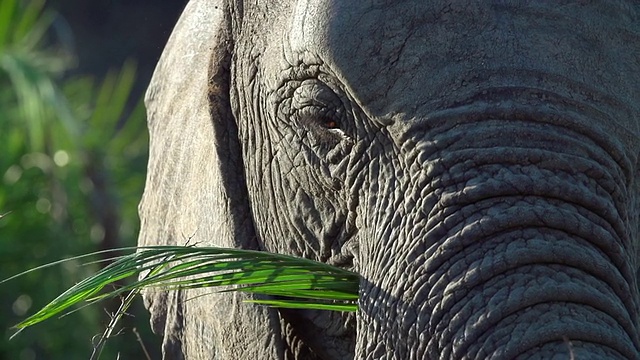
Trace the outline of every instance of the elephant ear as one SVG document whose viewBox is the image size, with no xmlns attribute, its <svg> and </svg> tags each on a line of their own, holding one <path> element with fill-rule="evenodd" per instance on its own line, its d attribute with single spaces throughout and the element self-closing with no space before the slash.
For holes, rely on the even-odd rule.
<svg viewBox="0 0 640 360">
<path fill-rule="evenodd" d="M 150 153 L 145 190 L 139 208 L 141 227 L 138 242 L 139 246 L 188 244 L 193 245 L 244 248 L 255 248 L 255 235 L 248 202 L 236 125 L 229 103 L 229 68 L 232 50 L 230 12 L 226 1 L 192 0 L 187 5 L 168 42 L 155 71 L 145 99 L 150 137 Z M 216 294 L 212 289 L 171 291 L 147 290 L 143 295 L 145 303 L 151 314 L 151 323 L 155 333 L 163 334 L 163 357 L 172 359 L 231 358 L 261 359 L 282 358 L 279 320 L 274 310 L 241 302 L 249 295 L 237 294 Z"/>
</svg>

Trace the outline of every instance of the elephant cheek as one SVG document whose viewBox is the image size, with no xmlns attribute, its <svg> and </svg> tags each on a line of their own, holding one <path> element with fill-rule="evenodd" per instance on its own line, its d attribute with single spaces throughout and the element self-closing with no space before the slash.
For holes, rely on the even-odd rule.
<svg viewBox="0 0 640 360">
<path fill-rule="evenodd" d="M 416 359 L 509 358 L 539 356 L 550 358 L 557 355 L 575 358 L 637 358 L 639 346 L 637 323 L 638 305 L 636 277 L 631 258 L 635 253 L 629 214 L 624 209 L 632 209 L 624 182 L 623 166 L 606 151 L 590 142 L 577 142 L 578 135 L 564 128 L 528 123 L 526 137 L 532 144 L 488 136 L 496 129 L 488 120 L 483 126 L 464 130 L 465 125 L 439 134 L 440 144 L 449 144 L 445 151 L 432 151 L 430 143 L 417 142 L 412 153 L 400 154 L 416 161 L 422 170 L 395 185 L 405 196 L 383 200 L 396 205 L 394 211 L 381 211 L 381 205 L 369 211 L 386 214 L 375 218 L 370 224 L 372 242 L 361 245 L 360 267 L 362 275 L 356 351 L 357 359 Z M 499 130 L 507 132 L 523 126 L 522 120 L 500 121 Z M 452 140 L 466 132 L 476 132 L 474 139 L 489 139 L 472 144 Z"/>
</svg>

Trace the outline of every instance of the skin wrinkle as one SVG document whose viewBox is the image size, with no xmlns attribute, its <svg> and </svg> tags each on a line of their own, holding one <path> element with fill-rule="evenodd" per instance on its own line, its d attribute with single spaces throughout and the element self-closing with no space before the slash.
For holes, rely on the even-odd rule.
<svg viewBox="0 0 640 360">
<path fill-rule="evenodd" d="M 592 344 L 579 341 L 571 341 L 567 340 L 559 341 L 550 341 L 542 346 L 534 348 L 528 352 L 518 355 L 518 359 L 528 360 L 529 359 L 547 359 L 552 358 L 559 353 L 563 353 L 568 355 L 570 360 L 587 358 L 590 357 L 600 359 L 625 358 L 624 356 L 618 352 L 610 348 L 605 347 L 600 344 Z M 579 349 L 574 349 L 575 345 L 579 347 Z"/>
<path fill-rule="evenodd" d="M 536 306 L 532 312 L 521 314 L 515 314 L 502 321 L 508 325 L 498 335 L 504 339 L 515 333 L 525 333 L 522 337 L 508 343 L 499 345 L 506 345 L 499 351 L 487 351 L 493 344 L 491 338 L 493 334 L 484 334 L 483 339 L 488 346 L 484 349 L 479 349 L 474 358 L 481 359 L 494 358 L 498 359 L 507 358 L 515 358 L 526 349 L 531 347 L 532 343 L 531 339 L 538 338 L 543 339 L 542 344 L 557 341 L 563 337 L 591 343 L 597 345 L 601 349 L 610 348 L 613 353 L 622 355 L 621 358 L 634 358 L 634 354 L 610 347 L 607 345 L 616 341 L 609 333 L 599 333 L 593 329 L 587 328 L 577 331 L 580 325 L 579 321 L 594 320 L 594 325 L 607 326 L 616 326 L 608 317 L 591 318 L 588 306 L 579 305 L 568 303 L 561 307 L 553 307 L 543 303 Z M 569 323 L 576 326 L 568 329 L 561 328 L 557 325 L 558 320 L 564 320 Z M 530 324 L 540 325 L 538 330 Z M 566 355 L 566 350 L 558 353 Z M 583 315 L 582 320 L 577 315 Z"/>
<path fill-rule="evenodd" d="M 466 103 L 457 103 L 458 106 L 463 106 L 463 111 L 456 110 L 442 111 L 432 115 L 429 122 L 421 122 L 414 125 L 410 123 L 406 133 L 412 133 L 411 129 L 416 126 L 418 131 L 428 125 L 439 125 L 450 126 L 442 121 L 446 121 L 455 126 L 461 126 L 461 129 L 471 127 L 470 132 L 467 136 L 472 136 L 475 131 L 472 125 L 479 121 L 485 121 L 492 118 L 496 120 L 507 119 L 528 119 L 533 121 L 557 125 L 565 124 L 567 128 L 573 131 L 577 137 L 588 143 L 594 143 L 594 148 L 612 148 L 616 151 L 610 151 L 606 156 L 613 157 L 614 161 L 618 163 L 625 175 L 619 177 L 625 179 L 628 185 L 633 180 L 632 171 L 633 167 L 630 159 L 626 157 L 628 153 L 623 148 L 622 144 L 616 143 L 616 139 L 611 137 L 609 133 L 584 129 L 584 124 L 588 118 L 582 118 L 571 112 L 558 112 L 563 103 L 576 107 L 581 113 L 594 119 L 599 119 L 604 123 L 615 123 L 614 119 L 582 103 L 575 103 L 551 94 L 545 95 L 545 102 L 555 102 L 553 112 L 547 113 L 539 111 L 540 104 L 536 104 L 531 107 L 520 105 L 520 98 L 531 94 L 516 92 L 513 87 L 506 89 L 494 89 L 481 98 L 473 97 L 469 100 L 482 101 L 479 106 Z M 509 108 L 506 104 L 499 107 L 493 107 L 483 104 L 485 97 L 491 96 L 509 99 L 515 96 L 519 101 L 513 104 L 514 108 Z M 484 138 L 487 134 L 481 133 L 478 139 Z M 397 141 L 405 141 L 402 137 Z M 481 116 L 487 116 L 480 120 Z M 545 103 L 545 107 L 550 105 Z"/>
<path fill-rule="evenodd" d="M 591 354 L 623 358 L 638 357 L 637 247 L 639 202 L 638 81 L 638 34 L 633 31 L 637 17 L 621 0 L 610 4 L 602 1 L 474 2 L 460 0 L 408 1 L 374 1 L 300 0 L 289 2 L 244 2 L 232 10 L 231 102 L 242 148 L 240 158 L 252 209 L 248 226 L 254 226 L 260 249 L 332 262 L 335 258 L 362 274 L 360 310 L 354 317 L 326 316 L 319 312 L 273 312 L 281 328 L 273 342 L 282 343 L 284 358 L 430 359 L 435 358 L 511 358 L 539 350 L 553 358 L 572 351 L 589 359 Z M 332 116 L 339 129 L 326 129 Z M 178 161 L 188 161 L 190 154 L 184 151 Z"/>
<path fill-rule="evenodd" d="M 319 234 L 326 232 L 319 225 L 324 224 L 330 228 L 343 230 L 344 226 L 333 227 L 333 224 L 346 223 L 347 216 L 338 214 L 328 209 L 320 211 L 309 211 L 308 209 L 322 210 L 317 206 L 324 195 L 331 199 L 326 205 L 334 204 L 333 209 L 340 211 L 348 207 L 339 199 L 348 199 L 348 196 L 333 194 L 337 192 L 331 183 L 325 183 L 326 179 L 307 168 L 324 168 L 328 166 L 315 154 L 322 150 L 313 146 L 314 139 L 307 132 L 293 133 L 289 130 L 295 128 L 290 124 L 292 118 L 282 118 L 260 111 L 260 107 L 256 107 L 253 113 L 245 118 L 257 120 L 257 126 L 263 129 L 258 136 L 272 136 L 254 149 L 259 153 L 253 155 L 245 153 L 245 157 L 261 159 L 263 153 L 271 152 L 269 160 L 270 166 L 258 173 L 262 187 L 252 186 L 253 192 L 260 193 L 261 189 L 272 189 L 272 195 L 266 197 L 270 199 L 283 199 L 288 197 L 280 194 L 298 194 L 296 200 L 282 204 L 276 202 L 263 209 L 283 209 L 275 220 L 259 220 L 271 217 L 261 212 L 253 213 L 258 223 L 270 225 L 259 230 L 265 249 L 272 251 L 299 254 L 313 259 L 326 260 L 330 254 L 329 249 L 335 249 L 333 243 L 337 234 L 348 234 L 349 230 L 330 231 L 328 236 Z M 277 93 L 293 96 L 313 96 L 314 92 L 295 95 L 303 80 L 281 82 L 264 79 L 256 82 L 257 88 L 251 92 L 254 99 L 279 99 L 271 95 Z M 309 319 L 321 329 L 333 327 L 336 322 L 344 322 L 344 316 L 330 321 L 311 312 L 303 317 Z M 341 342 L 352 344 L 353 329 L 342 330 L 348 335 L 341 340 L 335 340 L 334 344 L 327 349 L 330 355 L 333 351 L 342 352 L 345 346 Z M 268 100 L 275 113 L 283 114 L 280 109 L 282 104 L 289 104 L 280 100 Z M 300 71 L 293 69 L 279 73 L 301 75 L 311 80 L 314 76 L 305 75 L 305 70 Z M 280 238 L 279 234 L 293 234 L 293 241 L 281 242 L 271 240 Z M 272 90 L 264 85 L 269 83 L 286 85 L 288 89 L 283 91 L 283 86 Z M 293 143 L 301 144 L 300 152 L 291 152 L 289 146 Z M 253 183 L 251 170 L 255 168 L 249 163 L 247 170 L 249 183 Z M 343 174 L 334 172 L 339 181 Z M 316 243 L 302 239 L 319 239 Z M 264 197 L 260 196 L 253 199 L 253 203 Z M 291 105 L 284 105 L 285 113 Z M 298 320 L 290 318 L 293 323 L 299 323 Z M 326 336 L 321 336 L 322 341 L 326 341 Z M 336 242 L 345 243 L 344 238 Z M 335 214 L 330 217 L 324 215 Z M 295 342 L 293 338 L 289 341 Z"/>
<path fill-rule="evenodd" d="M 606 182 L 609 184 L 616 184 L 612 181 L 610 182 Z M 475 167 L 476 166 L 475 164 L 471 164 L 471 167 Z M 460 173 L 466 174 L 466 172 L 462 172 Z M 611 190 L 607 190 L 610 192 L 611 192 Z M 614 192 L 618 192 L 617 190 Z M 624 196 L 624 195 L 625 194 L 621 195 Z M 584 173 L 584 170 L 583 171 Z"/>
<path fill-rule="evenodd" d="M 472 254 L 478 253 L 481 254 L 487 250 L 477 249 L 479 247 L 489 246 L 492 242 L 488 242 L 487 245 L 482 245 L 486 243 L 472 244 L 464 248 Z M 502 237 L 504 241 L 508 240 L 508 236 L 513 233 L 517 236 L 520 230 L 514 229 L 493 234 L 495 241 Z M 472 260 L 466 254 L 459 252 L 451 257 L 445 264 L 451 264 L 454 260 L 459 259 L 456 261 L 465 261 Z M 600 260 L 606 260 L 606 255 L 596 248 L 592 248 L 599 254 L 601 254 Z M 427 258 L 424 254 L 422 256 L 415 258 L 415 261 L 419 263 Z M 589 244 L 585 238 L 583 243 L 582 241 L 578 247 L 584 247 Z M 433 288 L 429 287 L 430 291 L 437 292 L 437 286 Z M 558 230 L 548 229 L 547 232 L 560 231 Z M 609 269 L 608 272 L 612 271 L 617 272 L 617 270 Z M 530 231 L 535 231 L 535 228 L 531 228 Z M 573 236 L 576 240 L 581 238 Z M 572 258 L 572 256 L 568 256 L 568 260 Z M 560 232 L 565 236 L 568 234 Z M 622 286 L 620 287 L 623 289 L 626 287 Z M 596 261 L 595 264 L 600 263 Z"/>
<path fill-rule="evenodd" d="M 537 221 L 541 223 L 543 223 L 543 218 L 541 218 L 539 217 Z M 390 344 L 397 340 L 392 339 L 388 340 Z M 399 272 L 396 270 L 392 270 L 394 271 L 389 271 L 389 273 L 395 273 Z M 470 212 L 477 211 L 477 209 L 472 208 Z M 548 186 L 541 185 L 541 188 L 548 188 Z M 618 296 L 622 297 L 621 298 L 625 296 L 624 294 L 619 294 Z M 389 281 L 386 283 L 394 283 L 394 281 Z M 404 281 L 400 281 L 399 283 L 404 283 Z M 607 232 L 603 232 L 603 234 L 607 234 Z M 429 311 L 425 311 L 425 313 L 429 313 Z M 408 272 L 410 273 L 413 272 L 409 270 Z M 393 332 L 393 329 L 391 329 L 389 330 Z M 559 184 L 562 184 L 562 182 L 559 182 Z M 467 196 L 470 194 L 464 194 Z M 444 206 L 444 208 L 447 208 L 447 206 Z M 488 236 L 488 234 L 485 234 L 485 236 Z M 405 271 L 399 271 L 402 273 Z M 392 316 L 394 314 L 388 314 Z M 478 173 L 482 173 L 482 171 L 481 171 Z M 384 224 L 384 218 L 382 221 L 383 221 Z M 434 222 L 437 222 L 435 219 Z M 633 309 L 630 310 L 633 312 Z M 623 319 L 624 317 L 620 318 Z M 603 193 L 606 194 L 606 193 L 607 192 Z M 441 195 L 438 196 L 441 197 Z M 431 272 L 430 270 L 429 272 Z M 489 273 L 491 273 L 490 271 Z M 432 218 L 433 220 L 433 217 Z M 436 218 L 437 220 L 437 217 Z"/>
<path fill-rule="evenodd" d="M 488 201 L 506 196 L 519 193 L 528 194 L 522 190 L 526 187 L 517 183 L 520 179 L 524 185 L 532 186 L 526 182 L 530 177 L 525 174 L 520 175 L 516 174 L 511 174 L 515 183 L 507 184 L 499 181 L 505 176 L 500 174 L 486 181 L 486 187 L 480 188 L 474 185 L 471 190 L 458 193 L 457 195 L 447 195 L 439 202 L 437 206 L 431 207 L 431 212 L 427 215 L 433 219 L 439 219 L 441 211 L 443 216 L 449 215 L 461 210 L 456 206 L 464 204 L 463 199 L 473 198 L 475 202 Z M 552 176 L 551 181 L 534 184 L 535 188 L 527 188 L 528 192 L 531 196 L 543 196 L 549 199 L 555 199 L 567 204 L 574 204 L 576 210 L 584 209 L 596 219 L 607 222 L 606 226 L 611 229 L 615 229 L 619 238 L 624 238 L 624 230 L 620 224 L 615 219 L 614 215 L 618 215 L 616 209 L 610 206 L 609 199 L 597 197 L 593 198 L 595 204 L 594 208 L 602 213 L 611 215 L 605 218 L 601 215 L 587 209 L 579 202 L 573 199 L 589 199 L 590 193 L 584 189 L 573 190 L 567 196 L 559 191 L 551 193 L 545 193 L 545 189 L 556 189 L 564 184 L 568 180 L 573 181 L 577 180 L 570 177 L 562 180 L 555 180 Z M 559 171 L 556 176 L 561 177 L 563 173 Z M 471 212 L 476 211 L 472 209 Z"/>
<path fill-rule="evenodd" d="M 540 193 L 543 194 L 545 193 Z"/>
<path fill-rule="evenodd" d="M 445 290 L 449 295 L 444 297 L 449 304 L 442 304 L 442 310 L 449 309 L 434 324 L 434 333 L 439 334 L 437 338 L 446 339 L 451 334 L 464 330 L 467 337 L 474 339 L 468 332 L 471 328 L 476 334 L 480 334 L 493 328 L 507 314 L 526 308 L 526 304 L 533 304 L 545 302 L 564 302 L 571 301 L 593 306 L 604 312 L 608 310 L 608 299 L 613 295 L 613 291 L 603 282 L 597 282 L 596 291 L 579 295 L 568 293 L 564 296 L 559 292 L 551 292 L 553 276 L 559 274 L 573 274 L 580 277 L 589 278 L 584 272 L 569 268 L 562 264 L 547 263 L 546 267 L 555 267 L 555 271 L 565 271 L 561 273 L 550 272 L 546 283 L 536 284 L 540 290 L 534 290 L 531 284 L 527 284 L 527 277 L 531 280 L 542 278 L 544 268 L 540 267 L 540 271 L 534 272 L 535 266 L 524 264 L 519 267 L 514 267 L 504 272 L 495 270 L 496 276 L 489 279 L 480 278 L 468 280 L 454 277 L 448 286 L 451 290 Z M 624 321 L 624 310 L 620 306 L 613 317 L 619 322 L 623 319 L 624 328 L 628 331 L 632 329 L 631 323 Z M 469 293 L 464 297 L 456 296 L 454 291 L 458 288 L 469 288 Z M 513 274 L 520 274 L 525 271 L 532 273 L 515 279 L 519 282 L 513 283 Z M 473 318 L 492 320 L 481 327 Z M 569 286 L 563 277 L 565 288 L 572 290 L 581 286 Z M 485 286 L 490 287 L 494 294 L 488 291 L 482 293 Z M 467 324 L 460 321 L 468 316 Z M 486 285 L 480 286 L 480 282 L 487 280 Z M 537 261 L 541 259 L 532 259 L 531 264 Z M 495 271 L 487 266 L 486 271 Z M 505 302 L 502 306 L 495 307 L 502 302 Z M 562 287 L 563 283 L 559 282 L 557 286 Z M 476 307 L 480 304 L 486 304 L 486 306 Z M 474 268 L 474 264 L 470 264 L 470 268 Z M 576 284 L 582 284 L 579 279 Z M 507 302 L 501 297 L 508 298 Z M 590 285 L 585 282 L 581 285 Z"/>
<path fill-rule="evenodd" d="M 484 233 L 486 234 L 482 234 L 486 236 L 493 235 L 492 233 Z M 539 220 L 535 222 L 537 223 L 541 223 L 540 218 Z M 527 222 L 522 222 L 522 225 L 525 225 L 526 223 Z M 457 251 L 454 249 L 456 248 L 452 249 L 452 251 Z M 606 234 L 606 232 L 603 232 L 603 234 Z M 517 218 L 517 215 L 516 216 Z"/>
<path fill-rule="evenodd" d="M 492 348 L 501 350 L 495 351 L 501 355 L 497 358 L 514 358 L 517 353 L 510 356 L 503 354 L 509 350 L 521 352 L 524 349 L 529 349 L 534 343 L 530 340 L 533 339 L 539 344 L 543 344 L 548 341 L 556 341 L 564 336 L 570 337 L 574 340 L 582 340 L 607 346 L 606 342 L 613 340 L 609 337 L 608 341 L 593 335 L 593 331 L 589 330 L 584 331 L 571 329 L 568 325 L 564 331 L 556 331 L 550 336 L 545 334 L 544 326 L 547 324 L 537 324 L 534 318 L 530 316 L 517 316 L 520 314 L 515 314 L 495 324 L 498 329 L 490 334 L 493 336 L 484 336 L 476 341 L 481 344 L 485 349 L 469 348 L 465 348 L 469 358 L 478 357 L 473 355 L 478 352 L 485 354 L 480 356 L 480 358 L 489 358 L 485 353 L 490 353 Z M 566 307 L 578 306 L 584 308 L 588 308 L 584 303 L 574 304 L 568 303 L 555 303 L 548 307 L 549 311 L 555 312 Z M 511 321 L 529 321 L 525 326 L 538 327 L 538 331 L 531 331 L 527 334 L 525 328 L 512 328 Z M 594 327 L 611 327 L 615 328 L 615 324 L 611 321 L 604 323 L 599 323 L 597 320 L 590 324 L 586 319 L 582 319 L 587 328 Z M 461 353 L 456 351 L 452 353 L 446 350 L 441 358 L 446 358 L 450 357 L 455 358 L 460 357 Z M 539 303 L 530 309 L 534 312 L 540 311 Z M 601 317 L 606 317 L 606 314 L 600 314 L 594 309 L 589 310 Z M 526 344 L 520 341 L 530 335 L 530 339 L 526 339 Z M 572 313 L 573 317 L 577 317 L 577 313 Z M 560 319 L 554 319 L 557 324 Z M 587 336 L 584 333 L 592 333 Z M 632 352 L 622 350 L 627 353 Z"/>
</svg>

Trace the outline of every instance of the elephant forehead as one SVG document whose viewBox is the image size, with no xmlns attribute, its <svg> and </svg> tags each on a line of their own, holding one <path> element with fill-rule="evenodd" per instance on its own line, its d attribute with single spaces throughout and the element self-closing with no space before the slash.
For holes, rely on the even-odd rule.
<svg viewBox="0 0 640 360">
<path fill-rule="evenodd" d="M 567 97 L 576 96 L 569 83 L 598 84 L 598 91 L 631 106 L 640 94 L 637 84 L 640 79 L 638 64 L 639 46 L 629 46 L 631 32 L 623 29 L 638 23 L 635 13 L 622 2 L 605 2 L 545 1 L 529 2 L 451 0 L 429 1 L 347 1 L 335 0 L 317 1 L 300 0 L 296 5 L 289 37 L 293 50 L 315 53 L 336 74 L 367 113 L 373 117 L 407 118 L 423 117 L 431 111 L 449 107 L 488 88 L 511 86 L 528 87 L 554 92 Z M 634 124 L 624 124 L 638 133 L 637 117 Z"/>
</svg>

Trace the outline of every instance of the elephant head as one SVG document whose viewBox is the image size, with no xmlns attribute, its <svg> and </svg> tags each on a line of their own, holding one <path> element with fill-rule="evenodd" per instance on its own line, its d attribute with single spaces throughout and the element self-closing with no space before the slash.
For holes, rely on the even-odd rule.
<svg viewBox="0 0 640 360">
<path fill-rule="evenodd" d="M 634 1 L 341 1 L 333 0 L 253 1 L 191 0 L 178 23 L 161 58 L 146 96 L 151 146 L 146 189 L 139 209 L 142 222 L 139 245 L 192 244 L 253 249 L 296 255 L 344 266 L 361 274 L 359 309 L 355 315 L 270 309 L 241 302 L 248 295 L 212 294 L 202 291 L 146 292 L 145 297 L 155 331 L 163 334 L 165 358 L 212 359 L 388 359 L 639 358 L 637 262 L 639 228 L 640 80 L 640 10 Z"/>
</svg>

